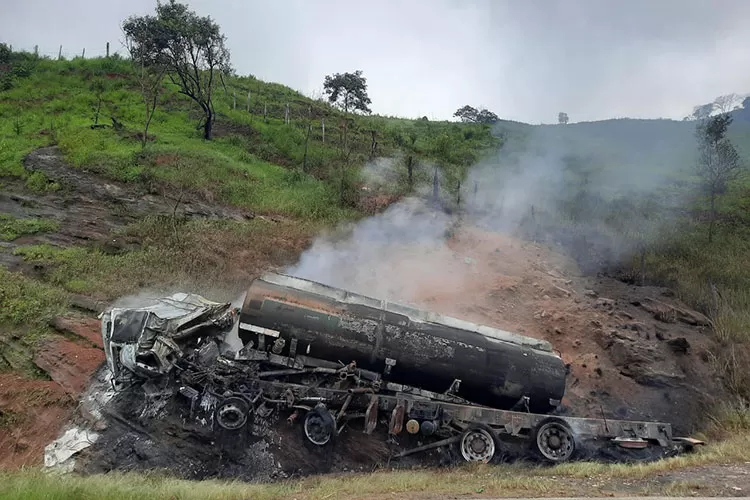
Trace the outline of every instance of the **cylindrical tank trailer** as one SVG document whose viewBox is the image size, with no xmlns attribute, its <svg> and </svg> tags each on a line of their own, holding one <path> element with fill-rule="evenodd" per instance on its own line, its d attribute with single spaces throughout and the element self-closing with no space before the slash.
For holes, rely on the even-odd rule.
<svg viewBox="0 0 750 500">
<path fill-rule="evenodd" d="M 548 413 L 558 405 L 564 394 L 567 370 L 563 361 L 546 341 L 519 335 L 430 312 L 372 298 L 296 277 L 268 272 L 254 281 L 248 289 L 240 314 L 239 335 L 244 342 L 252 341 L 254 346 L 282 355 L 300 354 L 333 362 L 356 362 L 358 367 L 385 374 L 383 379 L 443 394 L 460 381 L 454 394 L 474 403 L 500 409 L 511 409 L 526 398 L 523 408 L 536 413 Z"/>
</svg>

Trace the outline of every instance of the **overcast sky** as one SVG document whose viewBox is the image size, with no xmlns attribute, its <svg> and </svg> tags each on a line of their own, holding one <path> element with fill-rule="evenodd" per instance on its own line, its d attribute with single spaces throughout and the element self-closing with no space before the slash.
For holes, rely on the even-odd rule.
<svg viewBox="0 0 750 500">
<path fill-rule="evenodd" d="M 683 118 L 695 104 L 707 102 L 724 93 L 750 93 L 750 61 L 744 52 L 750 44 L 750 0 L 248 0 L 187 0 L 199 14 L 212 16 L 225 32 L 237 72 L 279 82 L 310 95 L 320 95 L 325 74 L 361 69 L 366 77 L 374 113 L 447 120 L 463 104 L 489 108 L 503 118 L 535 123 L 555 122 L 559 111 L 567 111 L 572 122 L 624 116 Z M 106 40 L 122 52 L 120 24 L 129 14 L 152 13 L 156 0 L 0 0 L 0 41 L 31 50 L 37 44 L 41 53 L 56 55 L 60 44 L 69 57 L 85 48 L 87 55 L 103 54 Z"/>
</svg>

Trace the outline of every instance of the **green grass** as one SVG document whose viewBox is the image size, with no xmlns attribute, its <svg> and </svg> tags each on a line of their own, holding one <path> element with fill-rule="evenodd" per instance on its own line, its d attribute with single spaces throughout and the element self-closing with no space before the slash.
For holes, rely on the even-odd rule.
<svg viewBox="0 0 750 500">
<path fill-rule="evenodd" d="M 88 499 L 101 498 L 124 499 L 147 498 L 214 499 L 331 499 L 414 497 L 481 495 L 485 497 L 504 496 L 534 497 L 543 496 L 590 496 L 599 492 L 586 491 L 586 486 L 575 481 L 595 478 L 598 483 L 609 483 L 616 488 L 620 479 L 629 482 L 646 480 L 660 474 L 697 466 L 745 462 L 749 459 L 750 437 L 742 433 L 724 441 L 701 448 L 694 453 L 644 464 L 606 464 L 591 462 L 577 462 L 551 467 L 532 467 L 524 464 L 500 465 L 466 464 L 450 470 L 412 470 L 318 476 L 301 480 L 290 480 L 267 484 L 251 484 L 234 481 L 207 480 L 199 481 L 180 480 L 153 473 L 126 474 L 115 472 L 84 477 L 43 472 L 37 469 L 0 473 L 0 494 L 6 499 Z M 627 492 L 639 489 L 623 487 Z M 666 482 L 663 488 L 674 487 Z"/>
<path fill-rule="evenodd" d="M 48 245 L 21 246 L 13 252 L 29 263 L 43 266 L 45 270 L 43 280 L 50 286 L 70 292 L 86 294 L 109 300 L 145 289 L 153 291 L 158 290 L 178 289 L 226 297 L 241 290 L 248 282 L 253 272 L 273 262 L 292 262 L 320 226 L 304 225 L 294 221 L 273 222 L 258 218 L 247 222 L 217 221 L 174 221 L 168 216 L 153 216 L 127 228 L 114 237 L 135 237 L 143 243 L 140 249 L 113 254 L 105 248 L 89 247 L 60 248 Z"/>
<path fill-rule="evenodd" d="M 0 239 L 7 241 L 12 241 L 23 235 L 27 235 L 36 234 L 42 232 L 48 232 L 57 230 L 59 225 L 54 221 L 36 218 L 26 219 L 19 219 L 6 214 L 0 213 Z"/>
<path fill-rule="evenodd" d="M 31 376 L 40 376 L 39 371 L 32 362 L 34 346 L 49 333 L 48 322 L 55 316 L 60 314 L 68 308 L 68 301 L 65 293 L 54 287 L 26 277 L 19 273 L 9 271 L 0 266 L 0 370 L 11 370 Z"/>
<path fill-rule="evenodd" d="M 351 151 L 348 161 L 341 150 L 341 114 L 326 104 L 305 97 L 281 85 L 263 82 L 251 77 L 230 77 L 227 92 L 217 87 L 215 95 L 217 114 L 214 141 L 205 142 L 196 128 L 198 115 L 192 101 L 177 94 L 175 86 L 166 84 L 148 133 L 154 137 L 143 152 L 137 134 L 141 131 L 144 114 L 142 102 L 128 62 L 117 59 L 54 61 L 31 58 L 33 66 L 28 76 L 15 79 L 13 88 L 0 93 L 0 116 L 14 118 L 0 121 L 0 175 L 28 179 L 27 186 L 37 191 L 58 188 L 22 168 L 22 158 L 34 148 L 57 143 L 68 161 L 76 167 L 85 167 L 118 181 L 138 183 L 148 188 L 172 192 L 180 190 L 261 213 L 274 213 L 310 220 L 336 221 L 357 216 L 356 205 L 340 203 L 341 171 L 353 171 L 345 178 L 357 182 L 356 170 L 367 162 L 371 143 L 370 129 L 376 131 L 380 156 L 399 156 L 396 137 L 413 129 L 419 134 L 418 154 L 426 159 L 434 157 L 438 140 L 450 140 L 454 149 L 476 158 L 495 144 L 487 127 L 442 123 L 427 124 L 356 116 L 349 126 L 348 145 Z M 254 94 L 251 114 L 242 102 L 233 110 L 231 94 L 246 96 L 249 89 Z M 312 107 L 315 126 L 308 145 L 306 172 L 302 172 L 305 154 L 305 141 Z M 111 127 L 91 129 L 99 105 L 98 124 L 110 125 L 113 116 L 126 128 L 118 132 Z M 291 124 L 283 123 L 284 105 L 290 104 Z M 324 143 L 319 118 L 327 114 L 326 139 Z M 458 168 L 461 158 L 456 157 L 446 163 L 446 168 Z M 262 115 L 264 106 L 270 111 L 265 121 Z M 103 88 L 100 95 L 95 87 L 98 83 Z"/>
</svg>

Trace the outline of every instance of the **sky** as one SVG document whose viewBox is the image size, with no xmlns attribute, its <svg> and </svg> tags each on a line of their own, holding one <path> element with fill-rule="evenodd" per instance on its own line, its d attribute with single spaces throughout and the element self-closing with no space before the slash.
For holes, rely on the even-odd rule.
<svg viewBox="0 0 750 500">
<path fill-rule="evenodd" d="M 451 119 L 454 112 L 465 104 L 490 109 L 503 119 L 535 123 L 555 123 L 559 111 L 567 112 L 572 122 L 624 117 L 681 119 L 696 106 L 727 93 L 750 93 L 750 65 L 744 51 L 750 44 L 750 0 L 737 0 L 239 0 L 183 0 L 200 15 L 211 15 L 226 35 L 233 66 L 240 75 L 251 74 L 263 80 L 279 82 L 314 97 L 321 95 L 325 75 L 362 69 L 374 113 L 410 118 Z M 156 0 L 0 0 L 0 41 L 31 51 L 37 44 L 41 54 L 57 55 L 60 44 L 67 58 L 85 51 L 87 56 L 103 55 L 108 40 L 113 50 L 123 53 L 121 23 L 129 14 L 152 14 Z"/>
</svg>

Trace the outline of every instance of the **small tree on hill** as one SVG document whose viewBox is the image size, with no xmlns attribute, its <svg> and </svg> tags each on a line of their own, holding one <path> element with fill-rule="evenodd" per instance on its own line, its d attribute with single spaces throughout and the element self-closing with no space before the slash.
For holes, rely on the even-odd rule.
<svg viewBox="0 0 750 500">
<path fill-rule="evenodd" d="M 714 110 L 715 103 L 711 102 L 711 103 L 702 104 L 694 107 L 692 112 L 689 118 L 697 120 L 702 120 L 706 119 L 711 115 Z"/>
<path fill-rule="evenodd" d="M 558 120 L 559 124 L 566 124 L 569 122 L 569 118 L 567 113 L 563 112 L 560 112 L 558 115 Z"/>
<path fill-rule="evenodd" d="M 495 113 L 486 109 L 481 109 L 478 114 L 476 121 L 482 124 L 493 124 L 497 122 L 499 118 Z"/>
<path fill-rule="evenodd" d="M 326 75 L 324 82 L 324 92 L 328 97 L 328 101 L 332 104 L 338 105 L 346 113 L 353 112 L 358 110 L 369 114 L 371 111 L 368 105 L 372 103 L 367 93 L 367 87 L 366 78 L 362 76 L 362 71 L 358 70 L 352 73 L 337 73 L 333 75 Z"/>
<path fill-rule="evenodd" d="M 477 117 L 479 113 L 477 109 L 469 105 L 465 105 L 457 110 L 452 116 L 459 118 L 462 122 L 469 123 L 474 123 L 477 121 Z"/>
<path fill-rule="evenodd" d="M 149 28 L 148 24 L 143 22 L 125 23 L 125 43 L 135 70 L 140 88 L 145 111 L 144 126 L 142 136 L 142 149 L 146 146 L 148 138 L 148 130 L 155 111 L 163 79 L 168 67 L 169 62 L 165 54 L 146 45 L 138 42 L 138 40 L 144 40 L 149 35 L 144 31 Z"/>
<path fill-rule="evenodd" d="M 478 109 L 468 105 L 466 105 L 456 111 L 452 116 L 457 117 L 464 123 L 470 123 L 493 124 L 499 120 L 498 116 L 494 113 L 484 108 Z"/>
<path fill-rule="evenodd" d="M 204 138 L 208 140 L 212 139 L 212 129 L 215 113 L 212 95 L 216 82 L 223 74 L 231 72 L 229 51 L 225 45 L 225 37 L 221 32 L 219 26 L 209 17 L 200 17 L 185 5 L 169 0 L 168 4 L 158 2 L 156 9 L 156 16 L 131 16 L 123 23 L 123 29 L 129 42 L 130 50 L 149 62 L 165 63 L 170 80 L 180 88 L 179 92 L 189 97 L 199 105 L 203 112 L 201 123 Z"/>
<path fill-rule="evenodd" d="M 725 193 L 729 182 L 737 178 L 742 167 L 738 153 L 726 135 L 727 130 L 732 121 L 732 116 L 726 113 L 707 118 L 699 123 L 696 130 L 698 146 L 698 163 L 697 172 L 701 179 L 701 189 L 709 197 L 710 207 L 708 239 L 711 243 L 713 236 L 714 223 L 716 216 L 716 198 Z"/>
<path fill-rule="evenodd" d="M 714 109 L 718 110 L 721 113 L 728 113 L 734 110 L 739 109 L 742 97 L 737 94 L 733 93 L 730 94 L 719 96 L 714 100 Z"/>
</svg>

